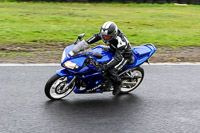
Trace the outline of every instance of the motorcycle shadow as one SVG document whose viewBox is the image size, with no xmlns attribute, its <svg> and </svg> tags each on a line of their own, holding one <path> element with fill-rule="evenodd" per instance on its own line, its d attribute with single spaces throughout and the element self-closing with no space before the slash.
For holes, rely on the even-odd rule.
<svg viewBox="0 0 200 133">
<path fill-rule="evenodd" d="M 135 113 L 139 111 L 142 103 L 144 103 L 142 101 L 137 95 L 128 93 L 130 94 L 122 94 L 117 96 L 101 97 L 93 97 L 88 99 L 68 100 L 48 101 L 45 104 L 45 109 L 48 111 L 56 113 L 54 114 L 59 114 L 59 117 L 62 113 L 62 117 L 65 116 L 67 117 L 68 115 L 73 116 L 77 118 L 79 117 L 84 118 L 91 117 L 92 113 L 94 118 L 110 117 L 118 115 L 125 115 Z"/>
</svg>

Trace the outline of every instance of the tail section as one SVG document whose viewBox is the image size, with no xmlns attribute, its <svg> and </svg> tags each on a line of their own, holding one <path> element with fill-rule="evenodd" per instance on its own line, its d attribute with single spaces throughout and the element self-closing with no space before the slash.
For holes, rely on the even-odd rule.
<svg viewBox="0 0 200 133">
<path fill-rule="evenodd" d="M 124 68 L 125 69 L 127 69 L 133 67 L 138 66 L 145 62 L 146 61 L 155 53 L 156 49 L 154 45 L 150 43 L 147 44 L 134 47 L 132 47 L 133 51 L 133 55 L 135 58 L 135 63 L 133 65 L 129 65 Z"/>
</svg>

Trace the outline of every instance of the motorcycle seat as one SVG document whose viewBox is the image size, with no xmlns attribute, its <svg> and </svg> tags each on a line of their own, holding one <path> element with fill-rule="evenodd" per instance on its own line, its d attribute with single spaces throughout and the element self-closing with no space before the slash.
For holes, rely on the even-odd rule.
<svg viewBox="0 0 200 133">
<path fill-rule="evenodd" d="M 134 54 L 138 57 L 139 57 L 139 58 L 150 54 L 151 51 L 148 47 L 144 46 L 136 46 L 138 47 L 134 47 L 133 50 Z"/>
</svg>

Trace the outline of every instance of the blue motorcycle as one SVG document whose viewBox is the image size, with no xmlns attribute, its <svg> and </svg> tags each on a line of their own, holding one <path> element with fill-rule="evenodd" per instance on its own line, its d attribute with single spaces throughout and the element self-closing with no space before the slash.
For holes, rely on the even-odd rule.
<svg viewBox="0 0 200 133">
<path fill-rule="evenodd" d="M 48 98 L 55 100 L 61 99 L 67 96 L 73 91 L 77 94 L 100 93 L 113 91 L 113 87 L 108 75 L 106 72 L 98 71 L 94 68 L 100 64 L 109 62 L 114 56 L 109 48 L 103 45 L 97 46 L 92 49 L 85 49 L 88 47 L 83 45 L 85 40 L 82 39 L 85 34 L 80 34 L 77 38 L 74 44 L 68 46 L 64 49 L 61 61 L 61 65 L 65 69 L 58 70 L 55 75 L 52 76 L 47 82 L 45 86 L 45 93 Z M 122 85 L 120 93 L 128 93 L 134 90 L 139 86 L 142 81 L 144 77 L 144 69 L 139 66 L 145 62 L 148 62 L 148 59 L 153 55 L 156 50 L 155 46 L 151 43 L 139 46 L 132 47 L 133 51 L 133 57 L 136 59 L 125 66 L 121 72 L 119 72 L 119 75 L 122 80 Z"/>
</svg>

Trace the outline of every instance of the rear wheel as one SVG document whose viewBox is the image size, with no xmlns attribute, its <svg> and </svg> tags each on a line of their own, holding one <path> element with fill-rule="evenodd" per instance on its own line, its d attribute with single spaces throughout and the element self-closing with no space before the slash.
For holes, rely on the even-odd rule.
<svg viewBox="0 0 200 133">
<path fill-rule="evenodd" d="M 71 93 L 75 86 L 75 82 L 72 78 L 72 81 L 68 83 L 68 79 L 67 77 L 63 77 L 56 74 L 50 78 L 47 82 L 45 86 L 45 90 L 44 90 L 47 97 L 53 100 L 56 100 L 61 99 L 65 97 Z"/>
<path fill-rule="evenodd" d="M 143 68 L 139 67 L 137 67 L 137 68 L 129 70 L 129 71 L 123 74 L 123 77 L 128 77 L 126 78 L 122 78 L 122 85 L 120 93 L 126 93 L 130 92 L 134 90 L 139 86 L 142 81 L 144 77 L 144 72 Z"/>
</svg>

